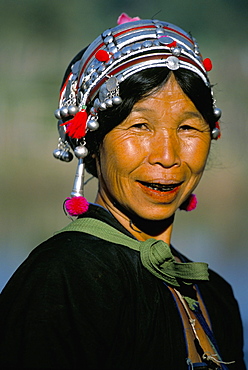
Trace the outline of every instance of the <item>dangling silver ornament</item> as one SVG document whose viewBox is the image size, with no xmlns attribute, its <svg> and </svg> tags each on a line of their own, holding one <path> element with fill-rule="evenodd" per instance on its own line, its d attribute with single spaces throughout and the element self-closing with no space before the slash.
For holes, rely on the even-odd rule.
<svg viewBox="0 0 248 370">
<path fill-rule="evenodd" d="M 94 131 L 98 129 L 99 127 L 99 123 L 95 120 L 89 120 L 87 123 L 87 127 L 90 131 Z"/>
<path fill-rule="evenodd" d="M 73 157 L 72 153 L 66 150 L 62 153 L 60 160 L 66 162 L 70 162 L 73 158 Z"/>
<path fill-rule="evenodd" d="M 79 159 L 85 158 L 88 154 L 88 149 L 84 146 L 80 145 L 82 146 L 77 146 L 74 150 L 74 152 L 75 156 Z"/>
<path fill-rule="evenodd" d="M 79 108 L 76 106 L 72 105 L 68 107 L 68 114 L 71 115 L 76 115 L 77 112 L 78 114 Z"/>
<path fill-rule="evenodd" d="M 60 159 L 63 152 L 64 151 L 58 148 L 56 148 L 53 152 L 53 154 L 54 158 L 59 159 Z"/>
<path fill-rule="evenodd" d="M 218 121 L 221 116 L 222 112 L 221 109 L 220 109 L 216 107 L 214 107 L 214 111 L 213 112 L 217 120 Z"/>
<path fill-rule="evenodd" d="M 53 155 L 55 158 L 65 162 L 70 162 L 73 158 L 73 157 L 72 153 L 67 150 L 57 148 L 53 151 Z"/>
<path fill-rule="evenodd" d="M 212 139 L 217 140 L 220 134 L 220 131 L 216 126 L 212 131 L 211 133 Z"/>
<path fill-rule="evenodd" d="M 61 117 L 65 117 L 64 118 L 68 116 L 68 108 L 67 107 L 63 107 L 60 109 L 60 113 Z"/>
<path fill-rule="evenodd" d="M 61 119 L 60 109 L 56 109 L 54 113 L 55 117 L 59 120 Z"/>
<path fill-rule="evenodd" d="M 103 111 L 101 110 L 106 110 L 107 108 L 107 106 L 105 102 L 101 102 L 99 108 L 99 110 Z"/>
<path fill-rule="evenodd" d="M 112 99 L 114 105 L 118 105 L 122 103 L 122 98 L 119 96 L 114 96 Z"/>
<path fill-rule="evenodd" d="M 111 98 L 106 99 L 105 101 L 107 108 L 109 108 L 113 106 L 113 102 Z"/>
</svg>

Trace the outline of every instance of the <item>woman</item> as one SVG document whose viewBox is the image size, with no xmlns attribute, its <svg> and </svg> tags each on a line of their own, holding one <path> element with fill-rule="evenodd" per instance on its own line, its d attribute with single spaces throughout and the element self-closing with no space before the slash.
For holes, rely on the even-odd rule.
<svg viewBox="0 0 248 370">
<path fill-rule="evenodd" d="M 242 327 L 238 307 L 231 288 L 219 275 L 208 269 L 206 264 L 191 262 L 170 245 L 174 217 L 177 209 L 191 210 L 197 205 L 193 193 L 204 171 L 212 139 L 217 139 L 220 134 L 218 123 L 221 111 L 216 107 L 207 72 L 212 67 L 209 58 L 203 61 L 196 40 L 175 25 L 155 20 L 126 19 L 122 14 L 118 26 L 103 33 L 87 48 L 78 54 L 67 69 L 61 90 L 59 108 L 55 114 L 59 121 L 59 145 L 53 156 L 69 162 L 72 158 L 71 147 L 79 161 L 71 198 L 66 199 L 65 207 L 69 215 L 78 217 L 70 225 L 35 249 L 10 280 L 1 295 L 1 368 L 36 369 L 194 369 L 245 369 L 242 347 Z M 89 204 L 83 196 L 84 167 L 100 181 L 95 204 Z"/>
</svg>

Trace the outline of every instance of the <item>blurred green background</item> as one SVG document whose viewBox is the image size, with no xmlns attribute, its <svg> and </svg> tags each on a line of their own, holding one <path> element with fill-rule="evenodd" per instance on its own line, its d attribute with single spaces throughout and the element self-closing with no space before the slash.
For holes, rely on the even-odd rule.
<svg viewBox="0 0 248 370">
<path fill-rule="evenodd" d="M 207 262 L 232 284 L 241 309 L 245 330 L 246 348 L 246 358 L 248 358 L 248 291 L 247 284 L 248 196 L 247 188 L 248 130 L 247 92 L 248 74 L 248 0 L 175 0 L 171 1 L 111 0 L 107 1 L 93 0 L 0 0 L 0 22 L 1 26 L 0 39 L 1 80 L 0 99 L 1 116 L 0 153 L 1 162 L 0 171 L 1 178 L 0 185 L 1 238 L 0 251 L 0 291 L 17 267 L 34 247 L 69 222 L 62 210 L 63 200 L 70 194 L 77 161 L 63 163 L 54 159 L 52 153 L 57 145 L 57 123 L 53 113 L 57 106 L 59 88 L 64 71 L 74 55 L 107 28 L 115 25 L 120 12 L 143 18 L 158 18 L 174 23 L 191 32 L 198 40 L 203 56 L 212 58 L 214 68 L 210 73 L 218 105 L 223 111 L 221 123 L 222 139 L 214 142 L 208 166 L 202 181 L 197 190 L 199 206 L 193 213 L 178 213 L 173 240 L 174 246 L 193 259 Z M 86 188 L 86 196 L 93 202 L 97 183 L 92 181 Z"/>
</svg>

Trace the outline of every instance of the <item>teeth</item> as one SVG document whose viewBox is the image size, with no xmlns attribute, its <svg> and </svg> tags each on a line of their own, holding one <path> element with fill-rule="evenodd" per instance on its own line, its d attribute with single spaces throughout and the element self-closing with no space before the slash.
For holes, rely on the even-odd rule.
<svg viewBox="0 0 248 370">
<path fill-rule="evenodd" d="M 151 184 L 145 183 L 147 184 L 143 184 L 150 188 L 154 190 L 160 191 L 164 192 L 173 190 L 177 185 L 166 185 L 150 183 Z"/>
</svg>

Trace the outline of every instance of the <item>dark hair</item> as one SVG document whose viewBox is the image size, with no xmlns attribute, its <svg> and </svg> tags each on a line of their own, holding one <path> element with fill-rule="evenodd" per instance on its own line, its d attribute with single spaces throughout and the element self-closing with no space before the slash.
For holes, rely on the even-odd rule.
<svg viewBox="0 0 248 370">
<path fill-rule="evenodd" d="M 122 99 L 122 103 L 119 105 L 100 112 L 98 117 L 99 129 L 93 132 L 88 132 L 86 136 L 86 145 L 89 151 L 89 155 L 85 159 L 85 163 L 87 171 L 97 178 L 96 164 L 95 159 L 91 156 L 94 154 L 99 155 L 99 147 L 102 142 L 105 135 L 124 120 L 130 113 L 135 103 L 144 98 L 157 91 L 165 84 L 172 72 L 166 68 L 154 67 L 139 72 L 131 76 L 120 84 L 120 95 Z M 196 74 L 190 71 L 183 69 L 179 69 L 173 72 L 178 83 L 184 92 L 194 104 L 203 117 L 209 125 L 212 130 L 215 126 L 216 118 L 213 113 L 213 100 L 211 92 L 211 89 L 206 86 L 201 78 Z"/>
</svg>

